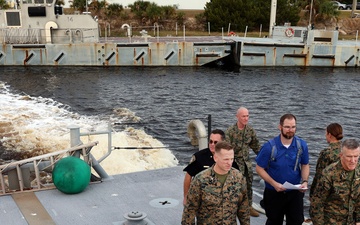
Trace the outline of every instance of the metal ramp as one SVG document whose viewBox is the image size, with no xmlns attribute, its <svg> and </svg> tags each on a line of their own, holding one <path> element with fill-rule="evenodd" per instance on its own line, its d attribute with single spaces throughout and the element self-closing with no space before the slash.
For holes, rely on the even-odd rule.
<svg viewBox="0 0 360 225">
<path fill-rule="evenodd" d="M 93 163 L 94 159 L 90 153 L 92 147 L 98 144 L 98 142 L 89 142 L 89 143 L 78 145 L 65 150 L 58 151 L 22 160 L 9 163 L 4 165 L 0 165 L 0 179 L 1 191 L 0 196 L 3 195 L 27 191 L 36 191 L 44 189 L 54 188 L 53 183 L 42 184 L 41 179 L 40 172 L 44 171 L 50 173 L 53 169 L 57 161 L 58 161 L 66 156 L 75 156 L 80 157 L 80 153 L 82 155 L 82 159 L 91 166 L 94 162 Z M 36 185 L 31 185 L 31 180 L 35 180 Z"/>
</svg>

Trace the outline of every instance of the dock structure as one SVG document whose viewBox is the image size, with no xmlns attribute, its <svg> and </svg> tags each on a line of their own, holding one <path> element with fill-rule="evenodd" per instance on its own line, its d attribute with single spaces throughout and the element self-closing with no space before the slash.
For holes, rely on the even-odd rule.
<svg viewBox="0 0 360 225">
<path fill-rule="evenodd" d="M 360 44 L 356 41 L 342 41 L 338 40 L 339 30 L 317 30 L 305 27 L 289 26 L 278 26 L 274 27 L 273 36 L 261 38 L 239 37 L 228 37 L 236 43 L 233 49 L 234 60 L 238 66 L 261 66 L 265 67 L 278 66 L 285 67 L 289 66 L 320 67 L 358 67 L 360 64 Z"/>
</svg>

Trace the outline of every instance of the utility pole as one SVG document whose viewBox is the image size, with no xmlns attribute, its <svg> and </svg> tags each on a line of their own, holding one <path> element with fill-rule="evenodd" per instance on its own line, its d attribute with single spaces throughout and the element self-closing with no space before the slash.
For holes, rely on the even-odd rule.
<svg viewBox="0 0 360 225">
<path fill-rule="evenodd" d="M 269 37 L 272 37 L 273 33 L 273 29 L 276 24 L 276 16 L 277 4 L 277 0 L 271 0 L 271 7 L 270 18 L 269 33 Z"/>
</svg>

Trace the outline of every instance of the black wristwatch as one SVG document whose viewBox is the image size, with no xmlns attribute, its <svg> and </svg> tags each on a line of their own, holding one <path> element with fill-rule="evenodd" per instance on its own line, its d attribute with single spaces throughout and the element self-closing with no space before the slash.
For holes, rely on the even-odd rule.
<svg viewBox="0 0 360 225">
<path fill-rule="evenodd" d="M 302 184 L 306 182 L 307 184 L 308 182 L 308 180 L 304 180 L 300 183 Z"/>
</svg>

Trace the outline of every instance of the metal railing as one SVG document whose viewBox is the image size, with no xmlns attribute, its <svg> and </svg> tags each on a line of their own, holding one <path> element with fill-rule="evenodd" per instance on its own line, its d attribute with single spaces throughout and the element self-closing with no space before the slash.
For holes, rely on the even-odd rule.
<svg viewBox="0 0 360 225">
<path fill-rule="evenodd" d="M 0 195 L 10 194 L 11 193 L 21 191 L 28 191 L 44 189 L 48 188 L 49 185 L 45 185 L 41 183 L 40 178 L 40 171 L 52 171 L 56 162 L 63 158 L 65 156 L 73 155 L 77 152 L 81 151 L 80 152 L 83 156 L 83 160 L 89 164 L 91 164 L 92 159 L 88 157 L 90 153 L 89 153 L 92 147 L 98 144 L 98 142 L 89 142 L 89 143 L 80 145 L 63 150 L 49 153 L 42 155 L 22 160 L 16 161 L 6 164 L 0 166 L 0 177 L 1 191 Z M 33 188 L 30 183 L 31 181 L 30 171 L 34 171 L 36 183 L 36 187 Z M 6 186 L 6 179 L 8 184 Z"/>
</svg>

